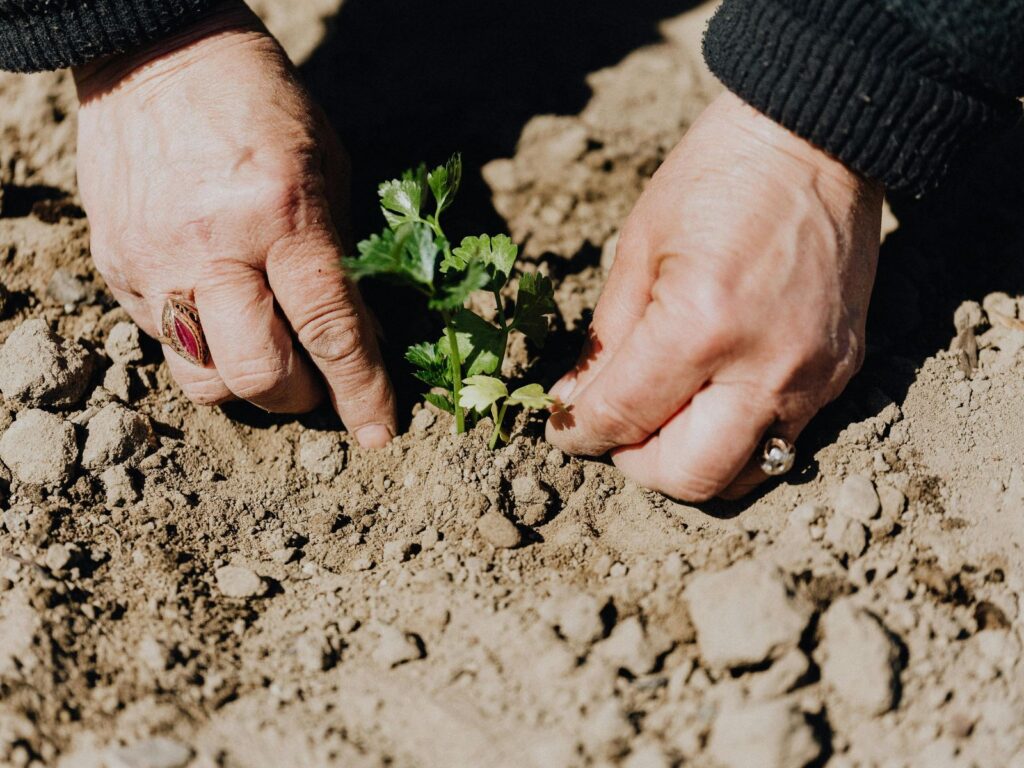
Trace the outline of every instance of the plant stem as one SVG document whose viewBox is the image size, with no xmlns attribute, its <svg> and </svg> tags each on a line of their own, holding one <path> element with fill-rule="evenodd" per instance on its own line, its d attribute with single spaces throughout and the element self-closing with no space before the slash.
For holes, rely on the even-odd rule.
<svg viewBox="0 0 1024 768">
<path fill-rule="evenodd" d="M 508 401 L 506 400 L 502 405 L 495 418 L 495 426 L 489 441 L 489 449 L 494 451 L 497 440 L 501 433 L 502 424 L 505 417 L 508 406 Z"/>
<path fill-rule="evenodd" d="M 451 368 L 453 401 L 456 424 L 456 434 L 465 433 L 465 414 L 459 402 L 462 378 L 461 373 L 461 361 L 457 341 L 456 332 L 448 312 L 443 312 L 444 326 L 450 349 L 449 359 Z"/>
</svg>

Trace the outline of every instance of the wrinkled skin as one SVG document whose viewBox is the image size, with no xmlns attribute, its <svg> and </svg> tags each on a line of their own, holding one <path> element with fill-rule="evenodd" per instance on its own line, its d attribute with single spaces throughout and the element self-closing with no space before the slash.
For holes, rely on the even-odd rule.
<svg viewBox="0 0 1024 768">
<path fill-rule="evenodd" d="M 615 464 L 638 483 L 687 501 L 741 496 L 766 478 L 752 458 L 767 431 L 793 441 L 817 411 L 840 393 L 862 362 L 866 316 L 877 260 L 883 190 L 727 93 L 712 103 L 658 170 L 622 229 L 613 268 L 599 302 L 581 360 L 554 388 L 568 409 L 551 417 L 546 431 L 551 442 L 571 453 L 597 455 L 610 451 Z"/>
<path fill-rule="evenodd" d="M 342 274 L 339 262 L 347 180 L 346 163 L 341 146 L 297 80 L 281 48 L 242 3 L 228 2 L 178 35 L 130 56 L 110 58 L 75 71 L 81 105 L 79 124 L 79 184 L 92 232 L 92 252 L 96 265 L 116 297 L 146 333 L 159 337 L 161 307 L 169 294 L 195 298 L 213 362 L 198 368 L 164 346 L 170 370 L 192 401 L 209 405 L 240 397 L 275 413 L 311 410 L 327 393 L 346 425 L 366 447 L 384 446 L 395 433 L 395 399 L 380 357 L 372 323 L 354 286 Z"/>
</svg>

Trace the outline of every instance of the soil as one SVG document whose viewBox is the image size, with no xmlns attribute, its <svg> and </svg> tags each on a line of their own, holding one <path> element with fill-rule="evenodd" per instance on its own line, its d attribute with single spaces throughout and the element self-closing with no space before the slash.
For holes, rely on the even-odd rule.
<svg viewBox="0 0 1024 768">
<path fill-rule="evenodd" d="M 806 433 L 794 473 L 744 502 L 686 506 L 639 488 L 605 462 L 571 458 L 544 443 L 539 421 L 519 418 L 511 445 L 488 452 L 485 428 L 454 438 L 448 418 L 416 405 L 405 408 L 408 431 L 380 453 L 358 449 L 328 412 L 281 420 L 242 406 L 204 410 L 184 400 L 151 342 L 139 336 L 94 271 L 74 178 L 75 99 L 66 73 L 0 77 L 0 360 L 0 765 L 76 768 L 253 766 L 727 766 L 1024 766 L 1024 414 L 1024 300 L 1019 299 L 1024 156 L 1020 134 L 973 157 L 928 202 L 894 200 L 871 325 L 873 342 L 864 371 Z M 487 154 L 488 139 L 468 147 L 470 187 L 482 178 L 529 262 L 559 281 L 555 344 L 539 363 L 519 354 L 519 366 L 548 382 L 569 362 L 600 290 L 614 234 L 653 169 L 717 89 L 698 56 L 706 5 L 664 22 L 658 36 L 585 79 L 594 95 L 583 105 L 529 118 L 507 155 Z M 337 1 L 292 5 L 268 0 L 259 7 L 313 80 Z M 356 174 L 356 198 L 373 196 L 366 168 Z"/>
</svg>

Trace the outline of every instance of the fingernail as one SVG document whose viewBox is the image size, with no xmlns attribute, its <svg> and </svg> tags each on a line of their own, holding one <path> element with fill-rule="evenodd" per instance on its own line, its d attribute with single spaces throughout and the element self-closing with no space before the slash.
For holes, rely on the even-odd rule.
<svg viewBox="0 0 1024 768">
<path fill-rule="evenodd" d="M 567 403 L 573 392 L 576 386 L 577 380 L 575 373 L 567 374 L 567 375 L 554 384 L 551 389 L 549 394 L 557 400 L 563 403 Z"/>
<path fill-rule="evenodd" d="M 374 449 L 384 447 L 392 440 L 394 436 L 391 430 L 386 426 L 382 424 L 372 424 L 360 428 L 355 432 L 358 443 L 361 447 Z"/>
</svg>

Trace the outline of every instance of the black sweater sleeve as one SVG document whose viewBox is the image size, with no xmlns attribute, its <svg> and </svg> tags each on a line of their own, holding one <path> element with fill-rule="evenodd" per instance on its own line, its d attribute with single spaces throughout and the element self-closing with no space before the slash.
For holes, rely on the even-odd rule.
<svg viewBox="0 0 1024 768">
<path fill-rule="evenodd" d="M 936 184 L 955 152 L 990 127 L 1012 122 L 1021 111 L 1017 97 L 1024 94 L 1024 0 L 725 0 L 708 27 L 703 45 L 709 69 L 732 91 L 765 114 L 844 162 L 848 166 L 893 188 L 919 194 Z"/>
<path fill-rule="evenodd" d="M 81 64 L 103 55 L 128 51 L 169 34 L 213 4 L 213 0 L 0 0 L 0 70 L 26 72 L 56 69 Z"/>
</svg>

